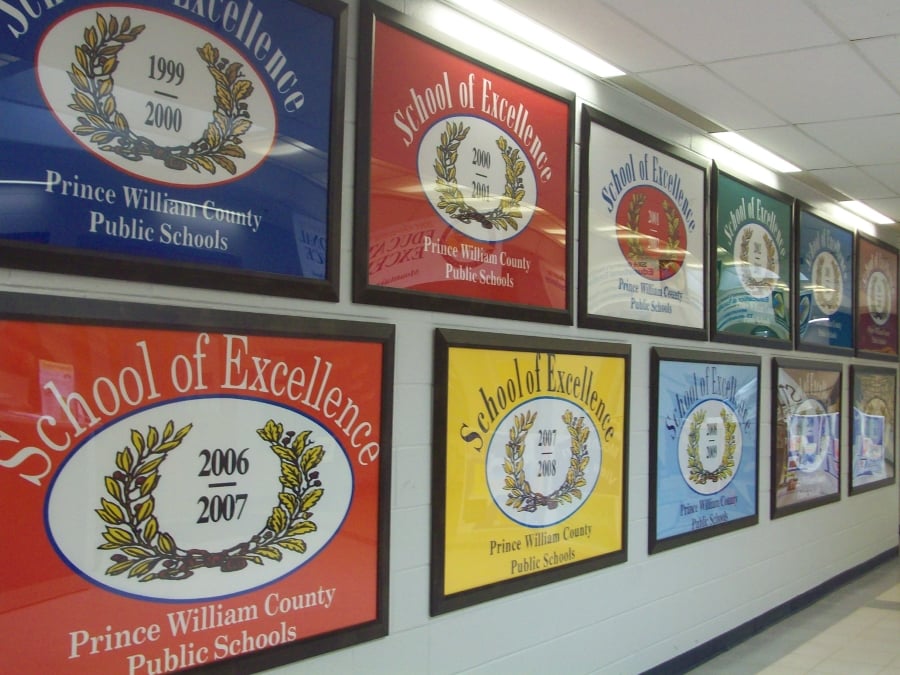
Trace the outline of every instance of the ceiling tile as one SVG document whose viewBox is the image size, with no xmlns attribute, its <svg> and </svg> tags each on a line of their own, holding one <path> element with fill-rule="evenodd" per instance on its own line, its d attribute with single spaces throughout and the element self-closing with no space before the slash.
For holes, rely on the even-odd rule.
<svg viewBox="0 0 900 675">
<path fill-rule="evenodd" d="M 757 129 L 746 129 L 738 128 L 734 129 L 750 140 L 766 148 L 805 170 L 818 169 L 839 166 L 845 166 L 850 162 L 831 151 L 793 126 L 779 126 Z"/>
<path fill-rule="evenodd" d="M 900 95 L 885 83 L 850 46 L 841 45 L 734 60 L 709 65 L 711 69 L 733 85 L 762 102 L 776 114 L 793 123 L 800 123 L 889 114 L 900 110 Z"/>
<path fill-rule="evenodd" d="M 900 88 L 900 36 L 890 36 L 857 41 L 854 45 L 876 70 L 886 78 L 896 87 Z"/>
<path fill-rule="evenodd" d="M 866 166 L 862 166 L 861 170 L 866 174 L 888 187 L 900 196 L 900 163 L 892 163 L 890 164 L 885 164 Z"/>
<path fill-rule="evenodd" d="M 895 220 L 895 222 L 900 222 L 900 198 L 892 198 L 890 199 L 874 199 L 865 201 L 867 205 L 885 215 Z"/>
<path fill-rule="evenodd" d="M 690 62 L 684 55 L 680 54 L 632 22 L 594 0 L 566 0 L 566 11 L 560 11 L 559 4 L 542 0 L 508 0 L 506 4 L 585 47 L 623 70 L 632 73 L 684 65 Z"/>
<path fill-rule="evenodd" d="M 862 165 L 889 164 L 895 162 L 900 155 L 900 115 L 896 114 L 887 116 L 800 125 L 800 129 L 833 151 L 849 160 L 851 164 Z"/>
<path fill-rule="evenodd" d="M 658 0 L 604 0 L 607 4 L 658 36 L 661 40 L 701 63 L 746 56 L 835 43 L 840 37 L 814 12 L 802 2 L 777 0 L 681 0 L 674 2 L 662 2 Z"/>
<path fill-rule="evenodd" d="M 689 66 L 642 74 L 639 78 L 674 100 L 700 113 L 705 117 L 729 129 L 783 125 L 784 121 L 723 81 L 701 66 Z"/>
<path fill-rule="evenodd" d="M 895 0 L 867 0 L 863 1 L 833 0 L 811 0 L 811 4 L 825 16 L 829 21 L 838 26 L 840 31 L 851 39 L 857 39 L 894 34 L 900 32 L 900 4 Z"/>
<path fill-rule="evenodd" d="M 815 176 L 827 184 L 842 192 L 848 196 L 860 200 L 866 200 L 876 198 L 886 198 L 895 196 L 889 188 L 876 181 L 856 167 L 844 167 L 816 170 L 810 172 Z"/>
</svg>

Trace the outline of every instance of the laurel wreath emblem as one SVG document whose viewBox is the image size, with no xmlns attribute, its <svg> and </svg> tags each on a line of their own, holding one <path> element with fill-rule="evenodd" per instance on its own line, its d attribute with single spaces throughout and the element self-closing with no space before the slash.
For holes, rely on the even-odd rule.
<svg viewBox="0 0 900 675">
<path fill-rule="evenodd" d="M 504 487 L 508 492 L 506 505 L 514 507 L 519 511 L 535 512 L 538 508 L 545 507 L 552 510 L 557 508 L 562 502 L 569 503 L 583 496 L 580 488 L 586 486 L 585 471 L 590 459 L 587 443 L 590 430 L 584 423 L 584 417 L 576 417 L 568 410 L 561 416 L 571 436 L 571 457 L 565 480 L 555 491 L 548 495 L 533 491 L 526 477 L 524 466 L 524 446 L 525 440 L 537 417 L 537 413 L 528 411 L 514 417 L 514 423 L 509 432 L 510 439 L 506 445 L 506 455 L 504 463 L 505 477 Z"/>
<path fill-rule="evenodd" d="M 159 469 L 169 453 L 179 446 L 193 427 L 189 424 L 176 431 L 170 419 L 161 433 L 154 427 L 149 426 L 146 436 L 135 430 L 131 430 L 131 445 L 116 453 L 116 472 L 104 478 L 108 498 L 101 496 L 100 507 L 94 511 L 107 524 L 102 538 L 106 541 L 97 549 L 116 551 L 106 574 L 112 576 L 126 573 L 140 581 L 188 579 L 199 568 L 218 568 L 223 572 L 237 572 L 251 563 L 262 565 L 265 559 L 279 561 L 283 558 L 282 549 L 302 554 L 308 549 L 302 536 L 318 530 L 311 510 L 325 494 L 316 468 L 324 457 L 324 449 L 310 441 L 310 431 L 285 432 L 282 424 L 269 420 L 257 433 L 281 460 L 280 490 L 277 502 L 262 528 L 248 540 L 216 552 L 199 549 L 182 549 L 170 533 L 162 531 L 155 513 L 155 492 L 160 480 Z"/>
<path fill-rule="evenodd" d="M 752 237 L 752 233 L 748 228 L 742 236 L 740 244 L 740 260 L 746 264 L 741 267 L 741 275 L 744 285 L 755 288 L 773 288 L 776 280 L 768 275 L 764 275 L 760 277 L 754 275 L 753 265 L 749 265 L 749 253 L 750 241 Z M 771 236 L 767 232 L 763 234 L 763 241 L 766 248 L 766 271 L 773 271 L 776 266 L 776 250 L 774 242 Z"/>
<path fill-rule="evenodd" d="M 687 452 L 688 456 L 689 479 L 692 483 L 703 485 L 709 482 L 716 482 L 727 479 L 733 474 L 735 465 L 734 458 L 736 450 L 736 433 L 737 423 L 723 407 L 720 414 L 725 430 L 725 447 L 721 463 L 714 471 L 706 470 L 699 456 L 699 445 L 701 429 L 706 417 L 706 410 L 699 410 L 692 415 L 689 431 Z"/>
<path fill-rule="evenodd" d="M 132 26 L 130 17 L 126 16 L 121 22 L 111 14 L 108 19 L 97 12 L 95 25 L 85 28 L 83 44 L 75 46 L 75 60 L 67 73 L 75 88 L 69 107 L 79 113 L 73 132 L 80 136 L 85 136 L 102 150 L 135 162 L 147 157 L 162 161 L 167 168 L 175 170 L 192 169 L 198 173 L 202 170 L 215 175 L 218 166 L 233 175 L 238 171 L 234 158 L 245 158 L 241 137 L 251 128 L 252 124 L 246 101 L 253 92 L 252 82 L 242 78 L 243 64 L 220 58 L 219 50 L 208 43 L 196 49 L 215 82 L 213 119 L 208 124 L 201 138 L 186 145 L 163 147 L 131 130 L 127 117 L 117 110 L 113 76 L 119 64 L 118 55 L 125 45 L 135 41 L 144 29 L 143 25 Z"/>
<path fill-rule="evenodd" d="M 523 218 L 520 205 L 525 195 L 522 177 L 526 167 L 525 162 L 519 158 L 519 150 L 510 146 L 505 137 L 498 137 L 496 144 L 503 157 L 505 165 L 505 187 L 499 205 L 490 211 L 482 213 L 468 204 L 457 183 L 456 165 L 460 143 L 469 135 L 470 127 L 463 124 L 447 121 L 441 136 L 441 142 L 437 147 L 437 158 L 434 164 L 436 176 L 436 189 L 440 196 L 437 206 L 454 219 L 466 224 L 476 221 L 486 229 L 518 230 L 519 225 L 517 219 Z"/>
<path fill-rule="evenodd" d="M 666 238 L 657 242 L 655 250 L 660 253 L 660 269 L 665 270 L 677 269 L 683 249 L 679 236 L 681 224 L 681 218 L 676 208 L 667 198 L 662 201 L 662 208 L 666 218 Z M 646 244 L 649 239 L 640 232 L 641 214 L 646 202 L 646 196 L 640 193 L 632 194 L 626 214 L 627 242 L 627 255 L 630 261 L 639 261 L 647 256 Z"/>
</svg>

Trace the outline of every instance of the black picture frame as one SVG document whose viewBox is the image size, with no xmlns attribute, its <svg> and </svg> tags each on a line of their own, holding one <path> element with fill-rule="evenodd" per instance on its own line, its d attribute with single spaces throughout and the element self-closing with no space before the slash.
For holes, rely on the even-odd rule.
<svg viewBox="0 0 900 675">
<path fill-rule="evenodd" d="M 0 265 L 20 269 L 334 302 L 338 302 L 348 6 L 339 0 L 262 1 L 247 7 L 243 24 L 208 13 L 201 4 L 173 6 L 157 0 L 140 0 L 123 9 L 120 5 L 68 4 L 29 22 L 0 80 L 9 97 L 0 99 L 0 155 L 15 159 L 0 165 L 0 200 L 7 215 L 0 239 Z M 44 29 L 56 42 L 82 39 L 65 32 L 67 23 L 82 23 L 112 49 L 129 49 L 126 44 L 154 39 L 170 40 L 171 53 L 154 55 L 159 70 L 147 75 L 123 68 L 115 74 L 122 89 L 117 97 L 96 94 L 114 113 L 105 121 L 82 112 L 86 102 L 72 44 L 66 62 L 47 69 L 38 39 Z M 227 137 L 220 124 L 225 97 L 207 105 L 208 119 L 191 99 L 201 91 L 215 94 L 215 79 L 203 79 L 229 63 L 241 65 L 234 78 L 232 123 L 244 116 L 250 125 L 234 123 Z M 281 40 L 309 34 L 315 44 L 296 54 Z M 124 32 L 126 13 L 135 33 L 119 44 L 113 32 Z M 66 80 L 24 85 L 56 70 Z M 243 135 L 267 132 L 272 139 L 244 141 Z M 133 103 L 145 91 L 150 113 Z M 254 116 L 268 105 L 272 124 Z M 188 46 L 207 39 L 210 52 Z M 219 65 L 208 70 L 201 57 Z M 60 91 L 53 101 L 45 92 Z"/>
<path fill-rule="evenodd" d="M 795 204 L 795 251 L 793 319 L 796 350 L 848 356 L 855 355 L 855 267 L 856 261 L 854 232 L 832 222 L 811 206 L 797 200 Z"/>
<path fill-rule="evenodd" d="M 484 333 L 440 328 L 435 330 L 435 388 L 445 394 L 433 398 L 432 491 L 430 608 L 432 616 L 442 614 L 627 561 L 629 383 L 631 350 L 629 345 Z M 488 381 L 501 387 L 485 391 Z"/>
<path fill-rule="evenodd" d="M 573 322 L 574 199 L 570 187 L 573 172 L 574 94 L 513 67 L 501 66 L 450 37 L 380 3 L 364 0 L 360 8 L 353 263 L 353 302 L 569 325 Z M 514 106 L 518 113 L 500 120 L 491 101 L 504 90 L 515 92 L 502 105 Z M 479 166 L 463 170 L 459 155 L 473 152 Z M 478 200 L 487 204 L 481 209 L 471 206 Z"/>
<path fill-rule="evenodd" d="M 898 266 L 900 255 L 897 248 L 881 240 L 857 231 L 855 244 L 856 258 L 855 303 L 855 334 L 856 356 L 869 359 L 896 362 L 900 353 L 900 330 L 898 326 L 900 282 L 898 278 Z"/>
<path fill-rule="evenodd" d="M 711 198 L 715 224 L 710 251 L 710 296 L 711 334 L 713 340 L 749 346 L 788 349 L 793 348 L 792 304 L 793 256 L 793 198 L 762 183 L 724 172 L 714 163 Z M 751 255 L 762 264 L 750 260 Z"/>
<path fill-rule="evenodd" d="M 707 266 L 708 254 L 709 186 L 712 162 L 697 154 L 665 142 L 585 103 L 581 113 L 581 155 L 579 204 L 578 325 L 586 327 L 706 341 L 709 335 Z M 662 245 L 673 259 L 665 259 L 657 252 Z M 671 250 L 665 237 L 679 241 Z"/>
<path fill-rule="evenodd" d="M 321 479 L 324 484 L 317 499 L 307 490 L 301 497 L 311 510 L 303 518 L 315 518 L 311 524 L 322 523 L 324 504 L 328 492 L 349 485 L 347 512 L 342 521 L 330 515 L 337 529 L 318 543 L 311 539 L 317 528 L 304 527 L 302 536 L 309 546 L 289 542 L 279 550 L 285 557 L 309 552 L 312 557 L 287 574 L 282 571 L 266 583 L 240 581 L 241 568 L 237 567 L 215 587 L 203 586 L 215 595 L 225 594 L 224 584 L 234 583 L 226 597 L 218 606 L 222 612 L 232 605 L 234 598 L 243 598 L 246 607 L 256 607 L 255 602 L 262 603 L 266 593 L 289 597 L 291 587 L 297 595 L 322 574 L 321 563 L 311 570 L 304 565 L 315 564 L 318 558 L 334 557 L 338 546 L 357 547 L 357 555 L 344 553 L 338 559 L 347 563 L 347 569 L 340 569 L 343 562 L 326 563 L 328 575 L 339 575 L 341 579 L 351 579 L 356 594 L 350 604 L 358 603 L 357 609 L 342 614 L 333 627 L 324 630 L 284 620 L 284 630 L 268 631 L 264 646 L 225 652 L 221 646 L 214 650 L 213 640 L 218 633 L 195 633 L 189 650 L 179 652 L 177 645 L 170 651 L 181 665 L 197 667 L 198 672 L 250 673 L 268 669 L 379 638 L 388 635 L 391 453 L 395 329 L 393 325 L 306 317 L 144 304 L 70 298 L 51 295 L 4 293 L 0 295 L 0 331 L 18 336 L 35 334 L 33 353 L 26 341 L 18 340 L 17 352 L 10 352 L 5 367 L 12 363 L 36 381 L 38 377 L 36 366 L 37 359 L 58 354 L 60 362 L 41 361 L 41 383 L 49 367 L 50 382 L 60 382 L 65 374 L 66 358 L 81 354 L 85 372 L 79 373 L 77 359 L 67 374 L 75 376 L 76 390 L 70 395 L 64 387 L 56 394 L 44 394 L 45 398 L 61 400 L 66 395 L 69 410 L 82 410 L 84 414 L 71 412 L 70 420 L 76 421 L 66 437 L 86 432 L 94 417 L 100 418 L 100 424 L 73 446 L 70 458 L 62 458 L 61 447 L 51 447 L 56 452 L 46 453 L 39 438 L 32 446 L 24 464 L 17 460 L 5 469 L 2 478 L 21 483 L 28 480 L 28 490 L 43 485 L 51 470 L 55 471 L 51 483 L 44 486 L 51 492 L 59 490 L 64 472 L 98 435 L 108 428 L 119 426 L 119 403 L 123 407 L 121 419 L 127 424 L 138 425 L 134 420 L 164 405 L 193 405 L 200 399 L 215 399 L 217 405 L 259 404 L 289 398 L 294 402 L 291 406 L 279 404 L 266 408 L 283 417 L 301 415 L 324 429 L 330 424 L 337 432 L 312 432 L 326 450 L 316 458 L 304 459 L 299 450 L 314 452 L 316 448 L 296 444 L 296 463 L 302 485 L 316 489 L 315 481 Z M 87 598 L 90 592 L 98 594 L 88 605 L 88 613 L 96 613 L 104 603 L 124 603 L 130 612 L 140 612 L 143 621 L 151 623 L 166 622 L 166 600 L 156 599 L 148 589 L 143 595 L 122 591 L 106 592 L 108 582 L 101 583 L 69 561 L 69 568 L 58 562 L 76 581 L 54 578 L 45 583 L 69 584 L 61 594 L 38 591 L 47 601 L 67 597 L 74 582 L 84 584 L 80 597 Z M 116 377 L 99 377 L 95 382 L 93 396 L 87 372 L 103 367 L 106 361 L 97 358 L 97 345 L 85 340 L 91 336 L 112 342 L 124 334 L 141 337 L 137 351 L 132 343 L 127 353 L 134 352 L 134 367 L 128 366 L 122 369 L 117 382 Z M 274 463 L 275 469 L 295 447 L 293 431 L 280 441 L 273 434 L 281 434 L 281 425 L 276 423 L 270 433 L 268 422 L 265 429 L 257 431 L 265 453 L 267 443 L 278 456 L 263 464 L 263 472 L 267 474 Z M 112 484 L 124 480 L 119 474 L 130 474 L 134 468 L 124 456 L 130 448 L 116 454 L 120 445 L 110 451 L 104 447 L 103 472 L 118 468 L 118 473 L 106 479 L 107 492 Z M 23 415 L 5 408 L 0 413 L 0 424 L 6 431 L 19 432 L 34 427 L 30 433 L 34 436 L 36 414 Z M 103 531 L 101 510 L 108 512 L 104 522 L 118 528 L 114 504 L 86 515 L 95 530 Z M 228 490 L 259 486 L 260 482 L 241 483 L 242 479 L 254 481 L 252 471 L 247 476 L 228 473 L 236 482 L 211 484 L 209 489 Z M 64 423 L 53 423 L 54 415 L 65 420 L 64 411 L 49 409 L 39 400 L 21 403 L 42 412 L 56 433 Z M 199 453 L 197 457 L 184 454 L 184 460 L 165 461 L 190 461 L 194 472 L 201 464 L 199 456 L 202 445 L 195 441 L 191 447 L 184 445 L 171 452 Z M 336 484 L 330 477 L 345 460 L 350 471 L 356 471 L 355 481 Z M 363 367 L 357 368 L 348 361 L 342 368 L 340 359 L 357 349 L 364 350 L 369 357 Z M 152 445 L 155 431 L 143 433 L 133 430 L 130 435 L 135 448 Z M 253 622 L 269 618 L 260 607 L 256 613 L 246 609 L 244 627 L 252 637 Z M 277 365 L 269 359 L 280 349 L 282 354 L 302 355 L 303 361 Z M 269 549 L 259 555 L 258 564 L 278 566 L 282 558 Z M 188 344 L 196 346 L 196 359 L 181 350 L 172 360 L 168 345 Z M 48 454 L 56 466 L 49 464 L 45 475 L 39 475 L 40 463 L 30 455 Z M 124 663 L 129 653 L 139 653 L 142 649 L 139 645 L 131 645 L 131 652 L 123 650 L 107 655 L 119 659 L 116 663 Z M 351 400 L 353 383 L 368 380 L 371 385 L 367 391 Z M 181 472 L 169 473 L 159 480 L 198 480 Z M 193 606 L 186 596 L 169 611 L 189 611 Z M 16 389 L 24 386 L 24 378 L 6 378 L 4 386 Z M 117 347 L 109 347 L 109 364 L 123 357 Z M 114 561 L 136 554 L 136 549 L 125 549 L 112 557 Z M 63 546 L 53 539 L 55 548 L 67 562 L 71 558 Z M 260 460 L 259 453 L 244 457 L 252 469 Z M 176 548 L 174 554 L 184 559 L 197 553 Z M 210 601 L 196 600 L 197 612 L 206 611 Z M 279 480 L 265 480 L 265 489 L 279 489 Z M 282 464 L 282 477 L 288 477 L 281 485 L 284 492 L 292 484 Z M 191 368 L 196 368 L 192 388 L 185 385 Z M 21 643 L 25 649 L 35 649 L 35 641 L 22 639 Z M 334 413 L 339 407 L 347 411 L 339 423 Z M 80 469 L 97 471 L 96 463 L 82 464 Z M 158 532 L 162 532 L 166 518 L 160 513 Z M 339 456 L 341 448 L 346 459 L 328 458 L 328 453 Z M 166 582 L 171 585 L 189 583 L 191 579 Z M 221 554 L 227 557 L 243 555 L 230 550 Z M 194 483 L 185 483 L 190 494 L 197 489 Z M 25 607 L 31 612 L 35 600 L 30 598 Z M 40 542 L 33 535 L 28 544 L 33 547 Z M 24 521 L 30 516 L 24 508 L 19 517 Z M 289 627 L 301 636 L 291 640 Z M 100 495 L 89 497 L 102 507 Z M 29 437 L 16 433 L 16 437 L 27 443 Z M 111 491 L 105 498 L 107 502 L 116 500 Z M 177 643 L 177 637 L 169 635 L 170 646 Z M 4 658 L 12 659 L 15 652 L 9 649 Z M 164 501 L 162 495 L 157 495 L 156 507 Z M 176 434 L 178 441 L 190 425 Z M 37 518 L 43 521 L 43 510 L 38 509 Z M 372 466 L 372 472 L 364 475 L 365 466 Z M 300 390 L 304 387 L 310 389 L 304 398 Z M 335 598 L 340 589 L 336 586 L 331 589 Z M 171 373 L 163 366 L 172 361 Z M 135 410 L 124 409 L 126 400 Z M 144 532 L 152 543 L 154 534 Z M 349 530 L 345 526 L 351 519 L 354 523 Z M 104 565 L 94 571 L 101 576 Z M 116 385 L 122 391 L 113 397 Z M 99 658 L 82 653 L 78 657 Z M 261 546 L 257 543 L 249 546 L 255 550 Z M 326 604 L 320 598 L 312 604 Z M 158 653 L 162 654 L 162 645 L 157 643 Z M 150 516 L 144 511 L 142 523 Z M 152 473 L 149 468 L 143 475 L 149 477 Z M 312 476 L 311 469 L 323 472 Z M 116 551 L 103 551 L 106 557 Z M 321 464 L 323 453 L 328 463 Z M 47 539 L 52 538 L 47 524 Z M 357 517 L 363 511 L 367 514 L 361 519 Z M 360 617 L 349 623 L 348 617 Z M 164 567 L 150 567 L 153 572 Z M 8 567 L 1 574 L 11 574 Z M 189 652 L 191 661 L 183 660 Z M 254 355 L 254 344 L 260 349 Z M 358 393 L 367 385 L 360 384 Z M 114 616 L 103 621 L 116 621 Z M 228 538 L 229 530 L 221 533 Z M 80 542 L 85 534 L 78 534 Z M 143 351 L 143 364 L 139 355 Z M 213 567 L 211 573 L 220 572 Z M 50 391 L 45 383 L 43 390 Z"/>
<path fill-rule="evenodd" d="M 896 483 L 897 439 L 896 425 L 897 421 L 897 369 L 859 364 L 850 364 L 850 398 L 853 414 L 850 426 L 850 454 L 848 464 L 848 491 L 851 496 L 860 494 Z M 875 452 L 869 447 L 868 437 L 874 437 Z M 867 430 L 871 425 L 876 428 Z M 881 444 L 877 442 L 880 435 Z"/>
<path fill-rule="evenodd" d="M 770 475 L 770 516 L 775 519 L 839 501 L 841 497 L 841 469 L 843 441 L 843 364 L 834 362 L 775 357 L 772 361 L 771 450 Z"/>
<path fill-rule="evenodd" d="M 759 522 L 759 448 L 761 359 L 756 355 L 724 353 L 715 356 L 703 351 L 655 347 L 651 349 L 649 514 L 648 553 L 653 554 L 755 525 Z M 716 420 L 714 429 L 703 429 L 711 418 Z M 702 453 L 705 442 L 715 451 Z"/>
</svg>

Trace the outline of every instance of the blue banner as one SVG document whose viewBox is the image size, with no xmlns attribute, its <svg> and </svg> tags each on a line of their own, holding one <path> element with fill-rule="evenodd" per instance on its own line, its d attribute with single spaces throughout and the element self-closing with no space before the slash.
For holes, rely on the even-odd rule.
<svg viewBox="0 0 900 675">
<path fill-rule="evenodd" d="M 853 349 L 853 233 L 801 209 L 799 220 L 799 242 L 798 251 L 799 263 L 798 318 L 799 342 L 801 346 Z"/>
<path fill-rule="evenodd" d="M 139 265 L 142 258 L 181 265 L 208 265 L 235 271 L 320 280 L 326 278 L 333 149 L 337 29 L 339 18 L 284 0 L 232 0 L 212 3 L 178 0 L 96 4 L 70 0 L 64 3 L 2 3 L 0 11 L 0 238 L 32 249 L 75 250 L 108 256 L 114 265 Z M 105 274 L 103 260 L 90 273 Z"/>
<path fill-rule="evenodd" d="M 661 360 L 659 366 L 656 453 L 656 541 L 722 525 L 757 514 L 758 366 Z"/>
</svg>

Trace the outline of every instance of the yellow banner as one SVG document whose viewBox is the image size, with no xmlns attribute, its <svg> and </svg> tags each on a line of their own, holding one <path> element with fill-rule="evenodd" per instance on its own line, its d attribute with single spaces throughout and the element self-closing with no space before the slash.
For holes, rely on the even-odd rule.
<svg viewBox="0 0 900 675">
<path fill-rule="evenodd" d="M 623 549 L 624 436 L 627 366 L 625 357 L 451 347 L 448 354 L 445 561 L 444 594 L 452 594 L 594 558 Z"/>
</svg>

